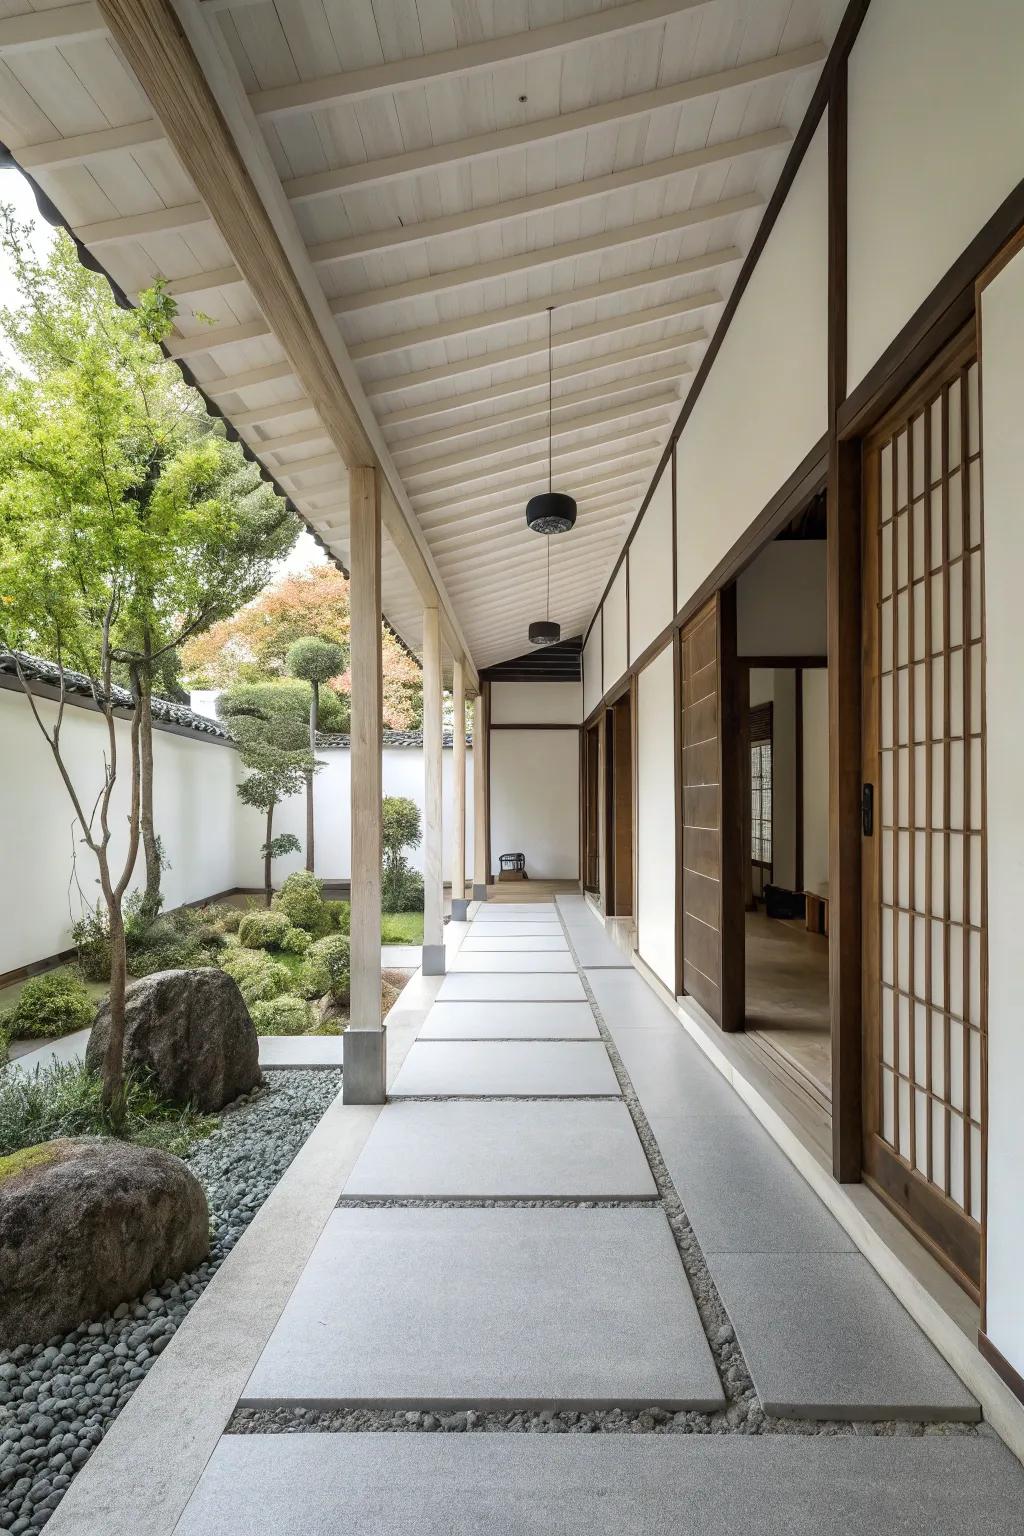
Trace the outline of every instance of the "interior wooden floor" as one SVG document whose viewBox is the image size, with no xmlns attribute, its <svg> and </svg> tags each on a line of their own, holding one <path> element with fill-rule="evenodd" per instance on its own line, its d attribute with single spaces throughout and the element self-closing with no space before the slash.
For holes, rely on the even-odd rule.
<svg viewBox="0 0 1024 1536">
<path fill-rule="evenodd" d="M 831 1107 L 831 1049 L 828 970 L 828 939 L 808 932 L 802 923 L 770 919 L 760 911 L 746 914 L 746 1026 L 748 1035 L 782 1071 L 796 1076 L 825 1110 Z"/>
<path fill-rule="evenodd" d="M 579 880 L 554 880 L 529 879 L 521 881 L 494 882 L 487 886 L 488 900 L 527 903 L 548 900 L 559 894 L 580 892 Z"/>
</svg>

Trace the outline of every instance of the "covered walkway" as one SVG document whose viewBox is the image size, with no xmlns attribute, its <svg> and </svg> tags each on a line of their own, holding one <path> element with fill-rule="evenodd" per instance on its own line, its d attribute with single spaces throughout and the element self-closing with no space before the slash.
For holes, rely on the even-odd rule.
<svg viewBox="0 0 1024 1536">
<path fill-rule="evenodd" d="M 260 1536 L 263 1532 L 696 1531 L 977 1533 L 991 1529 L 1024 1495 L 1024 1475 L 1012 1455 L 979 1423 L 977 1404 L 735 1094 L 614 946 L 579 895 L 550 902 L 479 906 L 356 1161 L 175 1531 L 181 1536 Z"/>
</svg>

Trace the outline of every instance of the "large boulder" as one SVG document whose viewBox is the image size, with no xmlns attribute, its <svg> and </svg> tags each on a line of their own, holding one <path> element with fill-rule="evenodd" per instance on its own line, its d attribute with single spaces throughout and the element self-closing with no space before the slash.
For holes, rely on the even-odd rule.
<svg viewBox="0 0 1024 1536">
<path fill-rule="evenodd" d="M 69 1330 L 201 1264 L 209 1251 L 209 1214 L 203 1186 L 181 1160 L 161 1150 L 104 1138 L 58 1139 L 0 1159 L 0 1348 L 39 1342 Z"/>
<path fill-rule="evenodd" d="M 149 1073 L 161 1093 L 170 1101 L 212 1113 L 251 1090 L 260 1082 L 257 1034 L 236 981 L 215 967 L 156 972 L 131 984 L 127 991 L 123 1064 Z M 88 1067 L 101 1070 L 110 1030 L 109 1004 L 103 1003 L 97 1014 L 85 1056 Z"/>
</svg>

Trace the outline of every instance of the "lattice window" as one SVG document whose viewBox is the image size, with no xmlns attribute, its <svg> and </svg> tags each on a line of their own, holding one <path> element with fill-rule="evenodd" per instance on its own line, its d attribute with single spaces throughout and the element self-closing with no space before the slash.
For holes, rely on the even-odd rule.
<svg viewBox="0 0 1024 1536">
<path fill-rule="evenodd" d="M 772 862 L 772 744 L 770 740 L 751 743 L 751 826 L 752 830 L 751 859 L 755 865 L 770 866 Z"/>
</svg>

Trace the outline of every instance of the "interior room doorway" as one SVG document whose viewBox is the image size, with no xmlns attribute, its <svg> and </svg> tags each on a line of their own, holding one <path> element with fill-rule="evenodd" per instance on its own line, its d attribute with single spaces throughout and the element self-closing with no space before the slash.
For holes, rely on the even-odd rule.
<svg viewBox="0 0 1024 1536">
<path fill-rule="evenodd" d="M 606 712 L 605 741 L 606 876 L 605 881 L 605 912 L 608 917 L 632 918 L 634 911 L 633 898 L 634 876 L 633 845 L 633 716 L 631 692 L 627 690 Z"/>
</svg>

